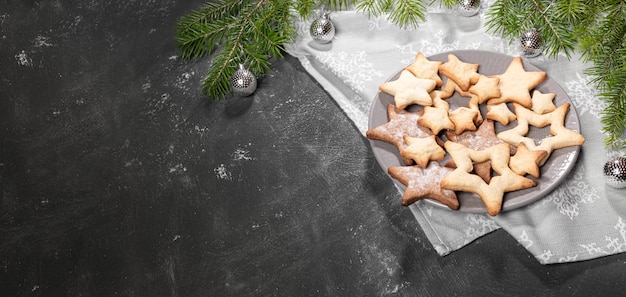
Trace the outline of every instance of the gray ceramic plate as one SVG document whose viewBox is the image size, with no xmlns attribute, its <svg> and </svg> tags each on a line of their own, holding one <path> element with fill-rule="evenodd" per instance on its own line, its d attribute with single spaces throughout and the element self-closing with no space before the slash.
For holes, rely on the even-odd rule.
<svg viewBox="0 0 626 297">
<path fill-rule="evenodd" d="M 574 146 L 560 149 L 553 152 L 548 160 L 541 168 L 541 176 L 536 180 L 538 184 L 534 188 L 505 193 L 502 211 L 512 210 L 529 204 L 542 198 L 559 185 L 567 176 L 574 166 L 579 154 L 580 146 Z M 486 75 L 492 75 L 503 74 L 514 57 L 503 54 L 485 51 L 469 50 L 461 50 L 437 54 L 429 57 L 429 60 L 446 62 L 448 54 L 452 53 L 462 61 L 469 63 L 479 63 L 479 73 Z M 567 128 L 580 132 L 580 123 L 574 107 L 565 91 L 553 80 L 548 72 L 548 78 L 541 84 L 535 88 L 543 93 L 556 93 L 554 104 L 558 106 L 564 103 L 570 103 L 570 108 L 565 120 L 565 124 Z M 404 165 L 395 146 L 381 141 L 370 141 L 375 157 L 382 168 L 386 170 L 390 166 L 400 166 Z M 373 101 L 370 111 L 369 128 L 374 128 L 387 122 L 386 105 L 394 103 L 393 96 L 379 92 Z M 482 202 L 478 196 L 472 193 L 458 192 L 457 195 L 460 202 L 460 211 L 482 213 L 486 211 Z M 549 126 L 544 128 L 531 127 L 528 136 L 537 142 L 550 135 Z M 456 94 L 452 98 L 448 99 L 451 109 L 461 106 L 466 106 L 468 99 Z M 496 133 L 517 126 L 516 121 L 506 126 L 496 123 Z M 525 71 L 541 71 L 541 70 L 523 60 Z M 448 209 L 445 205 L 431 199 L 426 199 L 427 203 Z M 387 80 L 394 81 L 400 76 L 401 69 Z M 415 105 L 408 108 L 411 112 L 422 108 Z M 402 189 L 406 188 L 399 181 L 392 179 Z"/>
</svg>

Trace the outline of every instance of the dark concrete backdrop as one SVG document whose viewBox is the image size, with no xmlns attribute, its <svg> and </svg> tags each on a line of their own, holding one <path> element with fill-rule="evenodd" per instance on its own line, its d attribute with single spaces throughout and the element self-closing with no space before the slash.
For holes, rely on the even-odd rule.
<svg viewBox="0 0 626 297">
<path fill-rule="evenodd" d="M 261 80 L 254 96 L 213 103 L 198 91 L 211 59 L 183 62 L 176 53 L 174 24 L 179 17 L 201 6 L 203 1 L 40 1 L 6 0 L 0 6 L 0 293 L 4 296 L 561 296 L 615 295 L 626 290 L 626 254 L 578 263 L 542 266 L 508 234 L 499 230 L 448 256 L 438 257 L 408 210 L 399 205 L 399 195 L 374 158 L 368 144 L 333 101 L 291 56 L 273 61 L 273 70 Z"/>
</svg>

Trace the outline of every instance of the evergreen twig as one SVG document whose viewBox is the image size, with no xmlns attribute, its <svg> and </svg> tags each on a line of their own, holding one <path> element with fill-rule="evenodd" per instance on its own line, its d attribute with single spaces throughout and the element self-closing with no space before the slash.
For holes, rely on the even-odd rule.
<svg viewBox="0 0 626 297">
<path fill-rule="evenodd" d="M 434 4 L 435 0 L 235 0 L 212 0 L 197 10 L 191 12 L 180 18 L 176 26 L 177 33 L 176 40 L 181 57 L 185 59 L 196 59 L 213 55 L 207 76 L 203 81 L 202 91 L 212 100 L 221 100 L 230 94 L 230 79 L 239 64 L 243 64 L 258 77 L 271 69 L 270 58 L 282 57 L 283 45 L 292 42 L 297 33 L 294 23 L 295 17 L 310 18 L 321 8 L 332 11 L 354 7 L 359 11 L 371 17 L 384 15 L 401 28 L 416 28 L 425 18 L 425 3 Z M 537 29 L 544 42 L 544 51 L 547 56 L 556 57 L 562 53 L 569 58 L 574 50 L 581 50 L 583 60 L 593 62 L 593 66 L 585 72 L 593 77 L 593 82 L 599 91 L 599 98 L 608 104 L 602 115 L 603 130 L 606 134 L 605 145 L 612 148 L 626 148 L 624 137 L 626 125 L 626 2 L 622 0 L 496 0 L 487 11 L 486 29 L 514 41 L 531 28 Z M 439 0 L 440 5 L 450 8 L 457 4 L 457 0 Z"/>
</svg>

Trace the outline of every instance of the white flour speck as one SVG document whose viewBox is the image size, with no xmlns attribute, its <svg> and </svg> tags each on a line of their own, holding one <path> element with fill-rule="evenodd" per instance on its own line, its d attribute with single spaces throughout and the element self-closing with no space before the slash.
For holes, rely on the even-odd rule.
<svg viewBox="0 0 626 297">
<path fill-rule="evenodd" d="M 147 82 L 143 84 L 142 87 L 141 87 L 144 93 L 148 93 L 147 92 L 151 87 L 151 83 L 149 82 Z"/>
<path fill-rule="evenodd" d="M 21 51 L 21 52 L 15 55 L 15 59 L 16 59 L 18 64 L 23 66 L 27 66 L 31 67 L 33 66 L 32 61 L 33 60 L 29 57 L 28 56 L 24 50 Z"/>
<path fill-rule="evenodd" d="M 217 177 L 224 180 L 232 180 L 232 176 L 231 174 L 226 168 L 224 164 L 219 164 L 221 165 L 214 169 L 214 171 Z"/>
<path fill-rule="evenodd" d="M 43 47 L 50 47 L 54 45 L 49 42 L 49 38 L 44 36 L 37 36 L 33 41 L 33 43 L 34 47 L 38 48 Z"/>
<path fill-rule="evenodd" d="M 186 167 L 183 166 L 183 164 L 178 164 L 173 167 L 169 168 L 169 173 L 181 173 L 186 171 L 187 170 Z"/>
<path fill-rule="evenodd" d="M 249 161 L 255 159 L 252 157 L 248 156 L 249 152 L 240 148 L 239 148 L 231 155 L 233 156 L 233 160 L 238 161 L 245 160 Z"/>
</svg>

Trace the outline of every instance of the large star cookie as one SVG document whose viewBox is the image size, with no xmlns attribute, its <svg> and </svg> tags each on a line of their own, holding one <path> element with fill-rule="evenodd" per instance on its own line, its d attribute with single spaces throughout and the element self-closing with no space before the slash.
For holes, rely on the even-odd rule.
<svg viewBox="0 0 626 297">
<path fill-rule="evenodd" d="M 548 73 L 541 71 L 533 71 L 527 72 L 524 68 L 521 57 L 518 56 L 513 59 L 504 73 L 497 76 L 500 80 L 499 84 L 500 96 L 501 97 L 489 99 L 488 103 L 493 105 L 505 102 L 514 102 L 528 108 L 532 105 L 530 91 L 546 79 Z"/>
<path fill-rule="evenodd" d="M 431 135 L 427 128 L 422 127 L 417 124 L 418 119 L 422 116 L 423 111 L 411 112 L 398 108 L 391 104 L 387 105 L 387 113 L 389 121 L 386 123 L 371 129 L 366 132 L 366 138 L 373 140 L 378 140 L 390 143 L 396 146 L 400 151 L 408 146 L 407 145 L 404 140 L 404 136 L 417 137 L 426 137 Z M 408 165 L 414 164 L 413 163 L 412 159 L 403 158 L 403 162 Z"/>
<path fill-rule="evenodd" d="M 548 153 L 538 165 L 543 165 L 553 151 L 562 148 L 572 146 L 581 145 L 585 142 L 585 138 L 579 133 L 564 126 L 564 121 L 569 109 L 569 103 L 564 103 L 556 109 L 551 112 L 539 114 L 518 104 L 513 104 L 517 118 L 517 126 L 511 129 L 501 132 L 497 136 L 502 140 L 515 146 L 519 146 L 522 142 L 529 150 L 543 150 Z M 541 128 L 546 126 L 550 124 L 550 131 L 551 137 L 544 138 L 538 146 L 533 139 L 526 136 L 529 131 L 530 126 Z"/>
<path fill-rule="evenodd" d="M 434 90 L 436 84 L 435 80 L 419 78 L 415 76 L 407 70 L 402 70 L 398 79 L 384 83 L 379 86 L 380 90 L 390 95 L 394 96 L 395 105 L 399 108 L 403 109 L 410 105 L 415 104 L 423 106 L 428 106 L 432 105 L 432 100 L 429 93 Z"/>
<path fill-rule="evenodd" d="M 441 180 L 441 188 L 449 190 L 471 192 L 477 194 L 483 202 L 490 216 L 494 216 L 498 214 L 502 208 L 504 194 L 507 192 L 534 187 L 537 182 L 517 174 L 510 169 L 508 165 L 510 157 L 510 145 L 507 143 L 501 143 L 479 151 L 470 149 L 463 145 L 452 141 L 447 141 L 444 145 L 446 149 L 456 164 L 456 169 Z M 493 176 L 488 184 L 480 177 L 471 173 L 474 163 L 480 163 L 486 161 L 490 159 L 493 170 L 499 175 Z"/>
<path fill-rule="evenodd" d="M 459 202 L 454 191 L 441 188 L 440 182 L 445 176 L 453 171 L 453 169 L 441 166 L 436 162 L 431 162 L 427 167 L 423 169 L 418 166 L 392 166 L 388 168 L 389 175 L 398 180 L 407 187 L 402 198 L 402 205 L 407 206 L 412 204 L 421 199 L 430 198 L 439 201 L 453 210 L 459 209 Z"/>
</svg>

